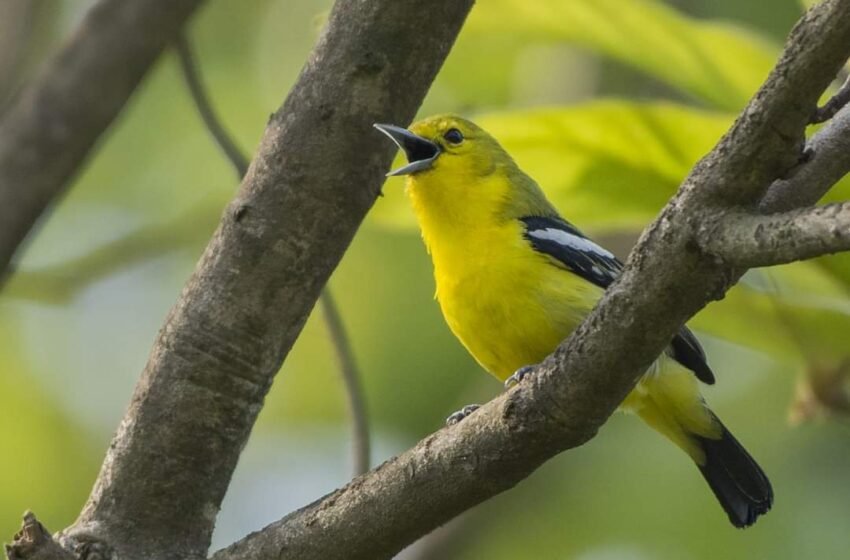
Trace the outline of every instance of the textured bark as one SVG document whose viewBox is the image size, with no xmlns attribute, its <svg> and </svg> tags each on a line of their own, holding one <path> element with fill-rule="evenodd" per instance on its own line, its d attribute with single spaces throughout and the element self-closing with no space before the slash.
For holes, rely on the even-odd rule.
<svg viewBox="0 0 850 560">
<path fill-rule="evenodd" d="M 36 0 L 6 0 L 0 4 L 0 115 L 2 115 L 9 97 L 19 82 L 19 73 L 23 64 L 32 33 Z"/>
<path fill-rule="evenodd" d="M 828 0 L 811 9 L 791 33 L 780 61 L 734 125 L 709 155 L 697 165 L 655 222 L 642 235 L 621 276 L 578 330 L 522 384 L 488 404 L 457 425 L 441 431 L 342 488 L 212 556 L 215 560 L 285 558 L 304 560 L 338 558 L 350 560 L 388 558 L 410 542 L 464 510 L 512 486 L 558 452 L 581 444 L 592 437 L 687 318 L 713 299 L 719 299 L 743 271 L 700 250 L 697 240 L 700 224 L 722 210 L 737 211 L 756 207 L 774 180 L 790 176 L 802 159 L 805 128 L 819 98 L 850 54 L 850 0 Z"/>
<path fill-rule="evenodd" d="M 14 537 L 13 542 L 5 545 L 5 552 L 8 560 L 75 560 L 77 556 L 62 548 L 57 542 L 53 540 L 49 532 L 38 520 L 32 512 L 25 512 L 21 529 Z"/>
<path fill-rule="evenodd" d="M 707 252 L 729 265 L 744 268 L 760 267 L 787 263 L 833 253 L 850 250 L 850 204 L 844 203 L 796 210 L 785 213 L 765 215 L 755 215 L 740 213 L 725 213 L 714 223 L 706 219 L 707 225 L 701 229 L 700 245 Z"/>
<path fill-rule="evenodd" d="M 326 281 L 379 192 L 394 151 L 371 127 L 372 122 L 410 122 L 459 30 L 473 1 L 337 0 L 321 38 L 282 108 L 272 116 L 257 156 L 190 280 L 160 333 L 126 415 L 110 447 L 90 499 L 75 525 L 64 532 L 63 542 L 105 542 L 122 558 L 199 558 L 205 556 L 216 515 L 232 473 L 273 378 L 302 327 Z"/>
<path fill-rule="evenodd" d="M 181 28 L 203 0 L 101 0 L 93 6 L 68 42 L 45 65 L 32 83 L 21 92 L 6 111 L 0 124 L 0 225 L 0 277 L 8 266 L 16 250 L 49 204 L 54 201 L 81 166 L 93 145 L 117 115 L 161 51 L 176 38 Z"/>
<path fill-rule="evenodd" d="M 789 177 L 777 181 L 772 185 L 759 205 L 759 210 L 764 213 L 783 212 L 815 203 L 839 180 L 845 175 L 850 167 L 850 108 L 844 108 L 808 141 L 802 163 L 791 171 Z"/>
</svg>

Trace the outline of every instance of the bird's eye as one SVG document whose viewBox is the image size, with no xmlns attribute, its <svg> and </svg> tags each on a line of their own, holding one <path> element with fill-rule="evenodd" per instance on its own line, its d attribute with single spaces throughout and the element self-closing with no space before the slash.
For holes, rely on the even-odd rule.
<svg viewBox="0 0 850 560">
<path fill-rule="evenodd" d="M 452 144 L 460 144 L 464 138 L 462 133 L 456 128 L 452 128 L 446 132 L 443 136 L 446 141 Z"/>
</svg>

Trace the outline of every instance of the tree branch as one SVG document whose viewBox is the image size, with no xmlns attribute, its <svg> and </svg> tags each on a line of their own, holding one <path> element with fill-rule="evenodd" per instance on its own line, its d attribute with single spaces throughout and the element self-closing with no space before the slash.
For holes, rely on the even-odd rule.
<svg viewBox="0 0 850 560">
<path fill-rule="evenodd" d="M 816 124 L 825 122 L 833 117 L 836 113 L 850 102 L 850 75 L 845 80 L 837 93 L 831 97 L 823 107 L 818 107 L 810 120 L 811 124 Z"/>
<path fill-rule="evenodd" d="M 808 141 L 802 162 L 790 172 L 788 177 L 775 181 L 758 206 L 760 212 L 765 214 L 786 211 L 814 204 L 838 181 L 850 170 L 850 108 L 844 108 Z"/>
<path fill-rule="evenodd" d="M 5 552 L 8 560 L 77 560 L 74 555 L 60 546 L 51 536 L 49 532 L 38 520 L 32 512 L 25 512 L 21 529 L 14 537 L 13 543 L 5 545 Z"/>
<path fill-rule="evenodd" d="M 709 155 L 697 165 L 655 222 L 642 235 L 621 276 L 575 333 L 548 358 L 528 381 L 491 402 L 460 423 L 430 436 L 414 447 L 347 485 L 214 555 L 214 560 L 282 558 L 314 559 L 345 558 L 349 560 L 387 558 L 410 542 L 464 510 L 516 484 L 556 453 L 587 441 L 617 407 L 639 377 L 667 345 L 682 323 L 712 299 L 720 298 L 742 272 L 698 250 L 694 237 L 701 223 L 719 207 L 734 209 L 756 206 L 773 181 L 789 175 L 801 158 L 805 128 L 819 98 L 850 54 L 850 0 L 827 0 L 811 9 L 791 33 L 783 55 L 765 83 L 730 130 Z"/>
<path fill-rule="evenodd" d="M 700 242 L 704 251 L 737 268 L 753 268 L 788 263 L 842 251 L 850 251 L 850 204 L 844 203 L 797 210 L 779 214 L 762 215 L 727 213 L 719 217 L 715 223 L 701 229 Z"/>
<path fill-rule="evenodd" d="M 194 103 L 206 128 L 234 168 L 240 181 L 242 180 L 248 170 L 249 162 L 220 122 L 206 93 L 190 43 L 185 33 L 180 33 L 175 44 L 182 73 Z"/>
<path fill-rule="evenodd" d="M 370 462 L 370 436 L 368 424 L 368 416 L 365 399 L 355 358 L 341 317 L 329 287 L 325 286 L 319 300 L 332 344 L 339 363 L 339 369 L 346 391 L 352 425 L 352 442 L 353 472 L 355 476 L 362 474 L 369 470 Z"/>
<path fill-rule="evenodd" d="M 18 84 L 18 75 L 25 57 L 26 47 L 32 34 L 35 6 L 33 0 L 7 0 L 0 4 L 0 116 L 4 112 L 8 99 Z"/>
<path fill-rule="evenodd" d="M 282 108 L 271 119 L 257 156 L 196 269 L 160 333 L 126 415 L 108 451 L 92 495 L 76 524 L 63 533 L 64 540 L 87 539 L 109 543 L 121 558 L 197 558 L 205 555 L 220 501 L 273 378 L 300 331 L 321 290 L 378 193 L 394 151 L 370 128 L 373 122 L 410 122 L 471 7 L 471 0 L 442 0 L 425 3 L 414 0 L 338 0 L 332 9 L 326 29 Z"/>
<path fill-rule="evenodd" d="M 117 115 L 163 48 L 172 42 L 187 19 L 203 1 L 199 0 L 148 0 L 133 2 L 122 0 L 101 0 L 91 8 L 74 34 L 61 50 L 47 62 L 33 82 L 20 93 L 5 113 L 0 124 L 0 222 L 3 226 L 0 236 L 0 277 L 8 266 L 15 252 L 46 207 L 57 198 L 70 178 L 77 172 L 93 145 Z"/>
<path fill-rule="evenodd" d="M 320 302 L 331 342 L 339 363 L 340 374 L 348 397 L 353 437 L 353 472 L 354 476 L 364 473 L 369 469 L 370 453 L 370 436 L 368 428 L 367 413 L 357 365 L 341 318 L 329 287 L 326 285 L 320 297 Z M 183 75 L 188 86 L 194 103 L 197 108 L 206 127 L 219 147 L 232 165 L 241 181 L 248 169 L 249 161 L 243 154 L 216 115 L 202 82 L 197 64 L 188 39 L 184 32 L 177 41 L 177 49 Z"/>
</svg>

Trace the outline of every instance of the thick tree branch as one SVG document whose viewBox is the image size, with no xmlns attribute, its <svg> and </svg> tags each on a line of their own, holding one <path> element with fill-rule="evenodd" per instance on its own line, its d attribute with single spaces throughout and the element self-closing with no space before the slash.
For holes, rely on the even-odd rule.
<svg viewBox="0 0 850 560">
<path fill-rule="evenodd" d="M 0 4 L 0 116 L 4 111 L 9 97 L 18 83 L 18 75 L 25 57 L 26 48 L 32 34 L 35 6 L 33 0 L 6 0 Z"/>
<path fill-rule="evenodd" d="M 734 209 L 756 206 L 773 181 L 789 175 L 801 159 L 805 128 L 819 98 L 850 54 L 850 0 L 827 0 L 811 9 L 791 33 L 781 60 L 737 121 L 712 152 L 697 165 L 656 221 L 642 235 L 620 279 L 612 286 L 582 326 L 543 363 L 529 380 L 483 407 L 459 424 L 441 431 L 342 488 L 214 555 L 215 560 L 282 558 L 314 559 L 345 558 L 349 560 L 387 558 L 410 542 L 464 510 L 516 484 L 551 456 L 587 441 L 617 407 L 638 378 L 665 347 L 684 321 L 711 300 L 721 297 L 742 272 L 700 251 L 693 239 L 703 219 L 719 207 Z"/>
<path fill-rule="evenodd" d="M 325 286 L 320 297 L 320 303 L 330 339 L 335 351 L 339 365 L 340 374 L 347 394 L 352 423 L 353 445 L 353 472 L 355 476 L 364 473 L 369 469 L 370 447 L 370 438 L 365 401 L 360 381 L 360 376 L 344 325 L 329 287 Z M 244 177 L 250 163 L 218 118 L 206 93 L 190 42 L 184 32 L 178 39 L 176 47 L 183 75 L 194 103 L 206 127 L 216 143 L 233 167 L 240 180 Z"/>
<path fill-rule="evenodd" d="M 47 62 L 33 82 L 20 93 L 5 113 L 0 124 L 0 224 L 0 277 L 8 266 L 16 250 L 47 206 L 54 201 L 85 159 L 90 149 L 116 116 L 161 51 L 175 39 L 180 29 L 203 0 L 101 0 L 90 9 L 74 34 L 61 50 Z"/>
<path fill-rule="evenodd" d="M 719 217 L 714 223 L 709 222 L 701 229 L 700 242 L 703 250 L 728 264 L 737 268 L 753 268 L 788 263 L 842 251 L 850 251 L 850 204 L 845 203 L 796 210 L 780 214 L 758 215 L 728 212 Z"/>
<path fill-rule="evenodd" d="M 337 0 L 325 31 L 283 106 L 271 119 L 257 156 L 201 260 L 162 329 L 124 419 L 110 447 L 89 501 L 75 525 L 64 532 L 66 541 L 80 539 L 109 542 L 120 558 L 196 558 L 204 556 L 221 499 L 273 378 L 302 327 L 321 290 L 378 193 L 394 151 L 370 128 L 373 122 L 408 122 L 413 116 L 471 7 L 471 1 L 445 0 L 424 3 L 417 0 Z"/>
</svg>

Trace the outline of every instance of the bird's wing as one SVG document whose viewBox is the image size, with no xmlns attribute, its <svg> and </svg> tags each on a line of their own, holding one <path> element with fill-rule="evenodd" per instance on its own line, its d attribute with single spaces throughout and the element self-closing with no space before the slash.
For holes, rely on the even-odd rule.
<svg viewBox="0 0 850 560">
<path fill-rule="evenodd" d="M 534 216 L 521 219 L 525 226 L 524 236 L 535 250 L 552 258 L 572 272 L 601 288 L 606 289 L 617 277 L 624 265 L 611 253 L 586 237 L 570 223 L 560 219 Z"/>
<path fill-rule="evenodd" d="M 551 258 L 571 272 L 605 290 L 620 274 L 623 264 L 610 252 L 585 236 L 575 227 L 564 219 L 535 216 L 528 216 L 520 220 L 525 226 L 524 236 L 535 250 Z M 699 342 L 690 330 L 684 326 L 671 342 L 672 355 L 680 363 L 692 371 L 701 381 L 712 385 L 715 381 L 713 373 L 707 364 L 705 354 Z"/>
</svg>

